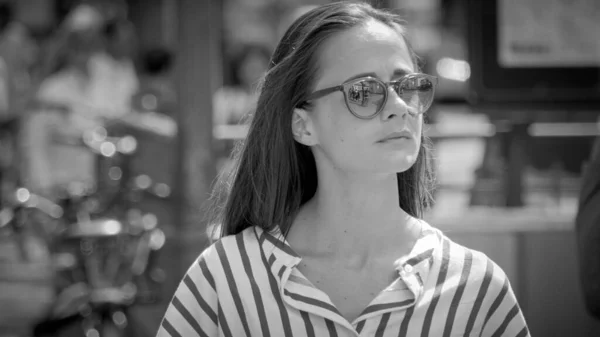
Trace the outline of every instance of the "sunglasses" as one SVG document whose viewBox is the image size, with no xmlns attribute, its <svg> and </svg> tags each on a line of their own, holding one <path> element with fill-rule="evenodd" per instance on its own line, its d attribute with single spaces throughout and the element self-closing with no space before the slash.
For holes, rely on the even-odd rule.
<svg viewBox="0 0 600 337">
<path fill-rule="evenodd" d="M 408 74 L 397 80 L 386 83 L 374 77 L 363 77 L 347 81 L 340 85 L 319 90 L 312 93 L 304 103 L 307 103 L 338 91 L 342 91 L 344 95 L 345 100 L 348 110 L 356 117 L 362 119 L 371 119 L 378 115 L 383 109 L 387 101 L 390 87 L 392 87 L 396 93 L 407 105 L 409 113 L 416 115 L 422 114 L 427 111 L 433 102 L 435 89 L 438 81 L 437 77 L 420 73 Z"/>
</svg>

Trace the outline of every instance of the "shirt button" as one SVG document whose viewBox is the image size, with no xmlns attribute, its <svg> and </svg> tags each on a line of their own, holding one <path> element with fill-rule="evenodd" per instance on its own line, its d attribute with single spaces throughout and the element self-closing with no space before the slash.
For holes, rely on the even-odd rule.
<svg viewBox="0 0 600 337">
<path fill-rule="evenodd" d="M 412 273 L 413 269 L 414 268 L 410 265 L 405 265 L 403 269 L 405 273 Z"/>
</svg>

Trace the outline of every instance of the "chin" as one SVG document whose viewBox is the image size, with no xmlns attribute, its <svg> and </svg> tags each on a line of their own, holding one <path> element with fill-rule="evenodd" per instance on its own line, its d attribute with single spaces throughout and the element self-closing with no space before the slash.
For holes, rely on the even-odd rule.
<svg viewBox="0 0 600 337">
<path fill-rule="evenodd" d="M 397 165 L 393 171 L 393 172 L 397 173 L 401 173 L 407 171 L 413 166 L 415 162 L 413 160 L 413 162 L 402 164 L 404 165 Z"/>
<path fill-rule="evenodd" d="M 394 161 L 389 165 L 393 167 L 393 171 L 398 173 L 406 171 L 410 169 L 416 162 L 418 156 L 418 152 L 413 154 L 398 154 L 400 155 L 394 158 L 390 158 Z"/>
</svg>

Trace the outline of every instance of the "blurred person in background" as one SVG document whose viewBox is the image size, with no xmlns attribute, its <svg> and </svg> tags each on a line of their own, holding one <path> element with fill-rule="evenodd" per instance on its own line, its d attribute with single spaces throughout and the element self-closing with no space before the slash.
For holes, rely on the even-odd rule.
<svg viewBox="0 0 600 337">
<path fill-rule="evenodd" d="M 257 87 L 262 76 L 268 67 L 270 55 L 270 50 L 265 46 L 258 44 L 251 44 L 243 46 L 232 60 L 231 65 L 232 73 L 231 84 L 221 87 L 215 92 L 213 102 L 213 125 L 236 125 L 241 123 L 244 117 L 252 113 L 255 108 L 258 96 Z M 218 159 L 217 166 L 218 171 L 224 170 L 228 171 L 231 165 L 230 154 L 234 145 L 234 139 L 228 139 L 217 143 L 216 150 Z"/>
<path fill-rule="evenodd" d="M 237 55 L 233 57 L 231 62 L 232 74 L 231 84 L 221 88 L 215 93 L 214 102 L 214 123 L 219 125 L 226 124 L 238 124 L 246 114 L 252 111 L 256 103 L 257 95 L 257 86 L 269 63 L 270 53 L 269 49 L 264 46 L 256 44 L 250 44 L 241 48 Z"/>
<path fill-rule="evenodd" d="M 105 17 L 95 6 L 84 4 L 74 8 L 57 32 L 49 48 L 49 59 L 44 63 L 46 76 L 41 83 L 36 95 L 37 106 L 29 115 L 23 127 L 23 142 L 26 155 L 25 164 L 26 172 L 25 179 L 26 185 L 34 191 L 51 198 L 58 191 L 74 182 L 92 187 L 95 182 L 94 156 L 90 150 L 78 144 L 84 132 L 103 125 L 108 120 L 123 117 L 131 111 L 131 97 L 138 89 L 138 80 L 133 63 L 133 56 L 135 44 L 132 28 L 126 21 Z"/>
<path fill-rule="evenodd" d="M 422 219 L 424 211 L 431 205 L 433 182 L 429 143 L 423 133 L 423 117 L 433 101 L 437 78 L 420 72 L 416 56 L 406 38 L 405 24 L 398 16 L 360 2 L 334 2 L 310 10 L 294 22 L 282 38 L 271 59 L 245 139 L 236 147 L 234 171 L 222 176 L 214 191 L 208 224 L 220 229 L 220 239 L 204 250 L 185 275 L 166 312 L 157 336 L 391 336 L 529 336 L 527 325 L 505 272 L 484 254 L 458 245 Z"/>
<path fill-rule="evenodd" d="M 172 78 L 173 53 L 165 47 L 156 47 L 148 50 L 141 55 L 140 74 L 140 87 L 133 99 L 133 108 L 138 112 L 157 112 L 172 116 L 176 113 L 177 97 Z"/>
<path fill-rule="evenodd" d="M 580 281 L 582 285 L 584 299 L 588 312 L 595 318 L 600 320 L 600 137 L 597 137 L 588 161 L 583 168 L 580 194 L 579 199 L 579 205 L 576 218 L 576 228 L 578 249 Z M 597 123 L 600 130 L 600 118 Z"/>
<path fill-rule="evenodd" d="M 4 120 L 21 115 L 30 97 L 33 83 L 32 74 L 33 67 L 37 59 L 37 54 L 38 48 L 27 27 L 13 18 L 13 4 L 6 3 L 0 3 L 0 119 Z"/>
<path fill-rule="evenodd" d="M 2 2 L 0 6 L 0 189 L 3 194 L 13 190 L 18 183 L 19 159 L 20 152 L 18 142 L 20 123 L 32 94 L 34 90 L 34 67 L 37 56 L 37 45 L 30 35 L 28 28 L 13 18 L 13 3 Z"/>
</svg>

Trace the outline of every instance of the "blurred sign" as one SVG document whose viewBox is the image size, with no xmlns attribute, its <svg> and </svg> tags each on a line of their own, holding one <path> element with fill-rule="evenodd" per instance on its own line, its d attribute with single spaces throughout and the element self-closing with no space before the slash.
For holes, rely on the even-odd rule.
<svg viewBox="0 0 600 337">
<path fill-rule="evenodd" d="M 469 101 L 479 105 L 488 105 L 497 110 L 507 106 L 518 107 L 527 111 L 534 107 L 575 110 L 579 109 L 592 110 L 600 105 L 600 21 L 600 0 L 467 0 L 469 62 L 471 69 Z"/>
<path fill-rule="evenodd" d="M 498 4 L 499 48 L 499 63 L 505 67 L 559 67 L 564 66 L 575 67 L 596 66 L 600 65 L 600 40 L 597 36 L 600 32 L 600 1 L 594 0 L 500 0 Z"/>
</svg>

